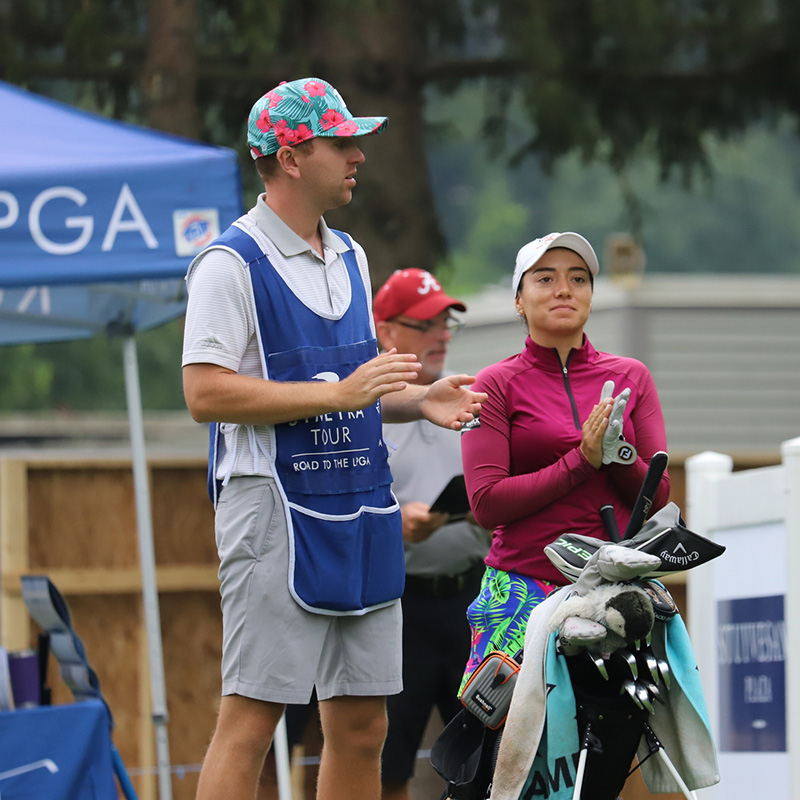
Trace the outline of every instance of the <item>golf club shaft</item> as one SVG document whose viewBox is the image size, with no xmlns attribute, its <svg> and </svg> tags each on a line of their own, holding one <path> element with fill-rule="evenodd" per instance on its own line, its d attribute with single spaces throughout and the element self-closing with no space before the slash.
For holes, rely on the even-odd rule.
<svg viewBox="0 0 800 800">
<path fill-rule="evenodd" d="M 636 534 L 645 522 L 657 490 L 669 461 L 668 454 L 663 451 L 658 451 L 653 455 L 633 509 L 631 516 L 622 538 L 626 539 Z"/>
</svg>

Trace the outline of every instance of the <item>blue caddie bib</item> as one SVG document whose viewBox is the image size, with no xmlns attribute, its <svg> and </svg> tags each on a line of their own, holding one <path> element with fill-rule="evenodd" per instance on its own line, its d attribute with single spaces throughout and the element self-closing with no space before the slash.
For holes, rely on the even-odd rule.
<svg viewBox="0 0 800 800">
<path fill-rule="evenodd" d="M 359 614 L 389 604 L 402 594 L 404 583 L 404 561 L 400 509 L 391 491 L 391 475 L 382 431 L 379 401 L 367 409 L 351 412 L 336 412 L 274 426 L 273 476 L 284 498 L 290 539 L 289 589 L 297 602 L 312 612 L 332 614 Z M 281 381 L 342 380 L 379 352 L 369 324 L 369 305 L 351 242 L 346 235 L 335 231 L 350 248 L 343 254 L 351 285 L 351 302 L 340 319 L 321 318 L 301 302 L 278 274 L 259 245 L 243 229 L 232 225 L 213 245 L 235 250 L 248 265 L 263 368 L 267 379 Z M 215 495 L 217 426 L 212 426 L 210 450 L 209 489 Z"/>
</svg>

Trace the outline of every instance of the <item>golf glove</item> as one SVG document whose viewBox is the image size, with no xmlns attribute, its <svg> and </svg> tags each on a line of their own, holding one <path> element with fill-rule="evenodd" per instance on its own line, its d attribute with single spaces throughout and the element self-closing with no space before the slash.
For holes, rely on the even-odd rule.
<svg viewBox="0 0 800 800">
<path fill-rule="evenodd" d="M 636 447 L 625 441 L 623 434 L 623 419 L 625 408 L 631 392 L 630 388 L 625 388 L 615 397 L 607 427 L 603 437 L 603 453 L 602 464 L 608 464 L 614 462 L 628 465 L 637 459 Z M 602 388 L 600 402 L 613 397 L 615 385 L 613 381 L 607 381 Z"/>
</svg>

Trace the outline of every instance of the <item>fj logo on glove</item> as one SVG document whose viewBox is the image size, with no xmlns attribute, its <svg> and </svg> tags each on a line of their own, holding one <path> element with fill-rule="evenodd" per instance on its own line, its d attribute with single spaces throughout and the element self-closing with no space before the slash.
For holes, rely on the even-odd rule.
<svg viewBox="0 0 800 800">
<path fill-rule="evenodd" d="M 621 441 L 617 449 L 615 461 L 624 464 L 629 464 L 636 460 L 637 455 L 635 449 L 630 444 Z"/>
</svg>

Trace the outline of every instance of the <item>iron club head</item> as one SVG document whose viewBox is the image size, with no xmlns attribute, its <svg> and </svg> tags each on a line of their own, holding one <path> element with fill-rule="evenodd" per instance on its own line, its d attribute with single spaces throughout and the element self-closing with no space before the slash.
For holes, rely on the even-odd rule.
<svg viewBox="0 0 800 800">
<path fill-rule="evenodd" d="M 650 652 L 645 652 L 644 657 L 647 668 L 655 684 L 660 683 L 660 677 L 658 667 L 658 662 L 654 655 Z"/>
<path fill-rule="evenodd" d="M 629 651 L 617 651 L 627 663 L 633 679 L 634 681 L 638 679 L 638 663 L 635 655 Z"/>
<path fill-rule="evenodd" d="M 658 665 L 658 669 L 664 682 L 665 686 L 669 689 L 671 677 L 671 672 L 667 661 L 662 659 L 658 659 L 657 663 Z"/>
<path fill-rule="evenodd" d="M 654 708 L 652 704 L 649 692 L 647 688 L 644 684 L 636 684 L 637 695 L 642 707 L 651 713 L 654 713 Z"/>
<path fill-rule="evenodd" d="M 630 680 L 625 680 L 622 684 L 622 691 L 626 692 L 638 708 L 642 709 L 644 708 L 637 694 L 636 684 Z"/>
<path fill-rule="evenodd" d="M 593 662 L 603 678 L 607 681 L 609 678 L 607 667 L 605 661 L 601 656 L 595 656 L 590 654 Z"/>
</svg>

